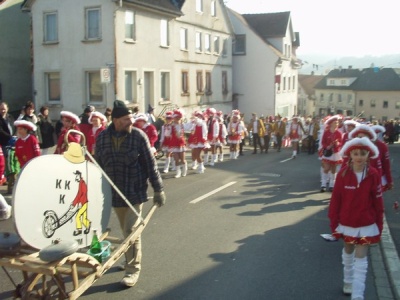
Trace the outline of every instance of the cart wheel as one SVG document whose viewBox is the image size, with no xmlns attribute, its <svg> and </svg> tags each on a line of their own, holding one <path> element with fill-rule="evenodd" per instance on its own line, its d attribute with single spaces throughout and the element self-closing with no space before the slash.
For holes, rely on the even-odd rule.
<svg viewBox="0 0 400 300">
<path fill-rule="evenodd" d="M 58 227 L 58 219 L 55 213 L 51 211 L 45 213 L 45 217 L 42 226 L 42 231 L 45 237 L 48 238 L 52 237 L 55 231 Z"/>
<path fill-rule="evenodd" d="M 22 298 L 20 299 L 25 300 L 39 299 L 44 300 L 56 299 L 61 300 L 68 299 L 68 295 L 65 289 L 65 285 L 61 276 L 57 274 L 52 276 L 48 276 L 41 274 L 32 274 L 24 284 L 20 290 Z"/>
</svg>

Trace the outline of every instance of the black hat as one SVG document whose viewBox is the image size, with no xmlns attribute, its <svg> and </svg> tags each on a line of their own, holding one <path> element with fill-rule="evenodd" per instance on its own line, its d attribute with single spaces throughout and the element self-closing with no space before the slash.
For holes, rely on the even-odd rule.
<svg viewBox="0 0 400 300">
<path fill-rule="evenodd" d="M 87 108 L 84 109 L 84 113 L 90 113 L 94 111 L 95 111 L 95 110 L 94 106 L 89 105 L 85 107 Z"/>
<path fill-rule="evenodd" d="M 115 100 L 114 102 L 114 106 L 111 114 L 112 118 L 118 118 L 131 114 L 131 112 L 127 107 L 123 101 L 119 100 Z"/>
<path fill-rule="evenodd" d="M 149 103 L 148 108 L 148 113 L 152 112 L 153 110 L 154 112 L 154 107 L 152 107 Z"/>
</svg>

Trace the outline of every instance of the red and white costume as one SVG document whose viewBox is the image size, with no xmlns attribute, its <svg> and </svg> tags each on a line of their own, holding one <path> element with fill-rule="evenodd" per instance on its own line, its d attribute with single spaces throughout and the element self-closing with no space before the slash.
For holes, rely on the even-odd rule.
<svg viewBox="0 0 400 300">
<path fill-rule="evenodd" d="M 155 154 L 156 150 L 154 146 L 156 142 L 158 139 L 158 133 L 156 127 L 152 124 L 147 123 L 148 119 L 147 115 L 146 115 L 142 113 L 138 113 L 135 117 L 133 125 L 135 127 L 142 130 L 147 136 L 149 141 L 152 152 Z"/>
<path fill-rule="evenodd" d="M 19 137 L 18 138 L 15 144 L 15 155 L 19 162 L 21 168 L 30 160 L 36 157 L 41 155 L 40 147 L 36 136 L 32 134 L 28 134 L 25 138 Z M 28 121 L 24 120 L 18 120 L 14 122 L 14 127 L 22 127 L 27 128 L 28 132 L 32 131 L 36 131 L 36 125 Z"/>
<path fill-rule="evenodd" d="M 215 114 L 212 114 L 212 110 L 207 121 L 207 124 L 208 134 L 207 138 L 211 146 L 212 145 L 216 145 L 218 141 L 219 133 L 219 121 Z"/>
<path fill-rule="evenodd" d="M 67 149 L 67 145 L 64 140 L 65 136 L 69 130 L 73 130 L 80 131 L 78 124 L 80 124 L 80 120 L 78 116 L 70 112 L 66 111 L 60 111 L 61 117 L 70 119 L 72 121 L 72 125 L 71 128 L 63 128 L 58 139 L 56 148 L 55 153 L 56 154 L 60 154 L 64 153 Z M 81 135 L 74 133 L 72 133 L 68 135 L 68 140 L 67 138 L 68 143 L 74 142 L 76 143 L 80 143 L 81 139 Z"/>
<path fill-rule="evenodd" d="M 91 127 L 89 132 L 88 139 L 86 142 L 88 151 L 92 154 L 94 154 L 95 150 L 95 148 L 96 140 L 99 134 L 106 129 L 105 125 L 107 121 L 106 117 L 101 113 L 99 112 L 92 112 L 89 118 L 89 122 Z M 94 126 L 92 121 L 96 118 L 99 118 L 101 122 L 100 124 L 102 124 L 99 126 Z"/>
<path fill-rule="evenodd" d="M 207 127 L 205 121 L 200 118 L 196 117 L 192 125 L 191 132 L 188 139 L 188 144 L 190 148 L 210 148 L 210 145 L 207 140 L 207 132 L 208 134 Z"/>
<path fill-rule="evenodd" d="M 384 211 L 380 179 L 378 172 L 375 168 L 366 166 L 363 172 L 358 174 L 354 172 L 355 171 L 348 165 L 339 171 L 330 202 L 329 210 L 330 226 L 334 236 L 343 238 L 346 243 L 358 244 L 365 245 L 379 242 L 383 226 L 383 213 Z M 367 137 L 362 138 L 355 138 L 348 142 L 343 148 L 342 152 L 343 156 L 349 156 L 352 149 L 364 149 L 369 151 L 371 159 L 379 156 L 379 150 Z"/>
<path fill-rule="evenodd" d="M 292 121 L 288 128 L 289 132 L 288 134 L 292 142 L 297 142 L 300 140 L 303 133 L 302 130 L 300 123 Z"/>
<path fill-rule="evenodd" d="M 244 131 L 243 125 L 242 125 L 241 121 L 238 120 L 237 122 L 232 122 L 234 121 L 229 122 L 227 129 L 228 135 L 227 142 L 230 144 L 240 144 L 241 142 Z"/>
</svg>

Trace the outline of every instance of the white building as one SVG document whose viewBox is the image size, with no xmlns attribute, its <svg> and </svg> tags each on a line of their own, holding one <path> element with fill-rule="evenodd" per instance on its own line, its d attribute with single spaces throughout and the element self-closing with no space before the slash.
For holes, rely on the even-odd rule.
<svg viewBox="0 0 400 300">
<path fill-rule="evenodd" d="M 131 107 L 136 106 L 142 111 L 147 111 L 149 105 L 155 108 L 156 114 L 162 112 L 164 107 L 171 105 L 183 107 L 190 111 L 198 109 L 206 104 L 224 109 L 231 105 L 232 68 L 230 52 L 223 54 L 223 43 L 230 43 L 230 33 L 223 1 L 202 0 L 190 1 L 174 0 L 167 1 L 149 0 L 132 0 L 116 1 L 94 0 L 76 1 L 26 0 L 22 8 L 30 12 L 32 17 L 34 68 L 34 86 L 37 105 L 49 105 L 53 118 L 58 116 L 59 111 L 68 110 L 80 114 L 86 105 L 94 105 L 98 111 L 104 111 L 106 107 L 111 107 L 115 99 L 124 100 Z M 199 42 L 202 48 L 197 48 Z"/>
<path fill-rule="evenodd" d="M 248 117 L 252 112 L 256 112 L 260 115 L 274 115 L 291 116 L 297 113 L 297 86 L 299 63 L 295 55 L 295 51 L 299 44 L 298 35 L 293 30 L 290 12 L 259 14 L 249 14 L 241 15 L 229 9 L 229 14 L 234 30 L 235 36 L 233 46 L 233 60 L 234 76 L 233 80 L 234 90 L 234 106 Z"/>
</svg>

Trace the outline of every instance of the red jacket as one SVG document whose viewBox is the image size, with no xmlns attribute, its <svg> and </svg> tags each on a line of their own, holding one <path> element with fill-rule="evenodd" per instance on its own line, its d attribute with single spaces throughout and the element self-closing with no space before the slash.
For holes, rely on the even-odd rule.
<svg viewBox="0 0 400 300">
<path fill-rule="evenodd" d="M 393 185 L 393 181 L 391 173 L 390 158 L 388 147 L 385 143 L 379 140 L 375 140 L 375 144 L 378 148 L 379 152 L 379 159 L 381 160 L 382 168 L 382 176 L 386 176 L 387 184 Z"/>
<path fill-rule="evenodd" d="M 333 151 L 333 153 L 336 153 L 340 151 L 342 144 L 342 134 L 339 130 L 335 130 L 333 133 L 328 129 L 323 132 L 321 145 L 323 150 L 324 149 L 330 146 Z"/>
<path fill-rule="evenodd" d="M 21 168 L 30 160 L 33 158 L 41 155 L 40 148 L 37 138 L 32 134 L 31 134 L 25 139 L 18 138 L 15 145 L 15 155 L 18 159 Z"/>
<path fill-rule="evenodd" d="M 367 174 L 363 180 L 358 184 L 357 178 L 352 169 L 348 167 L 343 167 L 336 176 L 336 180 L 330 203 L 328 216 L 330 220 L 330 226 L 333 233 L 339 224 L 355 228 L 371 225 L 376 223 L 381 234 L 383 226 L 383 216 L 384 210 L 380 179 L 378 172 L 375 168 L 369 167 Z"/>
</svg>

